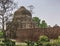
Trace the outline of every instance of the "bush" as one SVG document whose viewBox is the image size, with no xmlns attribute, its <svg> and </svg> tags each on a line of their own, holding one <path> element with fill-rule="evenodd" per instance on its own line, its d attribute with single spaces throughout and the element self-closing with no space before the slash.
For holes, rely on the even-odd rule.
<svg viewBox="0 0 60 46">
<path fill-rule="evenodd" d="M 27 41 L 26 39 L 25 43 L 27 43 L 27 46 L 34 46 L 34 42 L 32 41 Z"/>
<path fill-rule="evenodd" d="M 1 30 L 0 32 L 0 38 L 4 37 L 3 36 L 3 32 Z"/>
<path fill-rule="evenodd" d="M 51 46 L 50 42 L 46 42 L 42 45 L 45 46 Z"/>
<path fill-rule="evenodd" d="M 44 42 L 48 42 L 48 37 L 43 35 L 44 36 L 40 36 L 39 39 L 39 41 Z"/>
<path fill-rule="evenodd" d="M 37 46 L 44 46 L 42 45 L 47 46 L 50 44 L 46 44 L 48 41 L 49 43 L 49 41 L 48 37 L 43 35 L 44 36 L 40 36 L 38 42 L 36 42 Z M 44 45 L 44 43 L 45 43 L 45 44 Z"/>
<path fill-rule="evenodd" d="M 15 42 L 8 39 L 4 40 L 3 41 L 4 45 L 7 46 L 15 46 Z"/>
</svg>

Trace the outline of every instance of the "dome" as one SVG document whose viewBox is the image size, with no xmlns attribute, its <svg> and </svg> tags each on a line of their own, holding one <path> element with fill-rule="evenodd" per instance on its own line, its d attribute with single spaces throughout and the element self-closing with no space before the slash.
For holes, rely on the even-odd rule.
<svg viewBox="0 0 60 46">
<path fill-rule="evenodd" d="M 31 12 L 28 10 L 23 6 L 22 6 L 13 14 L 18 15 L 31 15 Z"/>
</svg>

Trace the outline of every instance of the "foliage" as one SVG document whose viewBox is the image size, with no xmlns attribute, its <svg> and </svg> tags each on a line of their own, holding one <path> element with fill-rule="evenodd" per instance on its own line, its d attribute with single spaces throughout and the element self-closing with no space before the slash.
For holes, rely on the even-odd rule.
<svg viewBox="0 0 60 46">
<path fill-rule="evenodd" d="M 25 41 L 26 44 L 27 42 L 27 46 L 34 46 L 34 42 L 32 41 Z"/>
<path fill-rule="evenodd" d="M 50 41 L 45 42 L 47 41 L 41 42 L 43 41 L 39 42 L 34 42 L 34 45 L 32 46 L 60 46 L 60 39 L 50 39 Z M 28 45 L 25 45 L 28 43 L 22 43 L 22 45 L 21 44 L 21 42 L 19 46 L 28 46 Z M 30 42 L 29 45 L 29 46 L 31 46 Z M 31 43 L 33 42 L 31 41 L 30 41 Z"/>
<path fill-rule="evenodd" d="M 7 39 L 5 40 L 2 38 L 0 38 L 0 46 L 15 46 L 15 41 Z"/>
<path fill-rule="evenodd" d="M 37 17 L 33 17 L 33 21 L 38 25 L 39 28 L 40 23 L 40 19 Z"/>
<path fill-rule="evenodd" d="M 60 46 L 60 39 L 59 38 L 57 39 L 50 39 L 49 41 L 47 36 L 40 36 L 38 42 L 36 42 L 38 46 L 42 45 L 43 46 Z"/>
<path fill-rule="evenodd" d="M 44 36 L 40 36 L 38 41 L 45 42 L 49 41 L 48 40 L 48 37 L 43 35 Z"/>
<path fill-rule="evenodd" d="M 35 46 L 46 46 L 50 45 L 49 42 L 49 40 L 47 36 L 43 35 L 41 36 L 40 36 L 38 41 L 36 43 L 37 45 Z"/>
<path fill-rule="evenodd" d="M 15 9 L 15 5 L 16 3 L 12 0 L 0 0 L 0 14 L 1 18 L 0 18 L 2 21 L 1 25 L 2 23 L 2 28 L 3 34 L 1 31 L 0 35 L 2 35 L 2 33 L 5 40 L 4 44 L 9 44 L 12 43 L 8 40 L 6 40 L 7 36 L 6 38 L 6 30 L 4 28 L 5 23 L 9 22 L 8 21 L 9 16 L 8 18 L 8 16 L 13 13 L 9 13 L 14 10 L 12 9 Z M 7 45 L 7 46 L 8 46 L 9 45 Z"/>
<path fill-rule="evenodd" d="M 40 22 L 41 20 L 37 17 L 33 17 L 33 21 L 37 24 L 38 27 L 43 28 L 47 28 L 48 27 L 46 22 L 44 21 L 46 20 L 42 20 L 42 23 Z"/>
<path fill-rule="evenodd" d="M 46 42 L 42 44 L 44 45 L 42 46 L 50 46 L 52 45 L 48 42 Z"/>
<path fill-rule="evenodd" d="M 34 42 L 34 45 L 31 45 L 31 44 L 33 41 L 26 40 L 25 43 L 21 44 L 23 45 L 20 44 L 19 46 L 60 46 L 60 39 L 59 38 L 57 39 L 50 39 L 49 41 L 45 39 L 48 39 L 48 37 L 43 35 L 44 36 L 40 36 L 38 42 Z M 29 45 L 25 45 L 28 43 L 29 43 Z M 42 40 L 41 41 L 41 39 L 42 39 Z M 40 42 L 39 43 L 39 41 L 40 41 Z M 42 43 L 42 41 L 43 41 L 43 42 Z"/>
<path fill-rule="evenodd" d="M 41 28 L 47 28 L 48 27 L 46 22 L 44 21 L 46 20 L 42 20 L 42 23 L 40 24 Z"/>
<path fill-rule="evenodd" d="M 4 37 L 3 36 L 3 32 L 1 30 L 0 32 L 0 38 Z"/>
</svg>

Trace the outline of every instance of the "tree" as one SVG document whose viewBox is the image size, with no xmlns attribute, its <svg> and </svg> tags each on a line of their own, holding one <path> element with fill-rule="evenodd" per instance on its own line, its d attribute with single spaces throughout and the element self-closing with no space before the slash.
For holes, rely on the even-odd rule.
<svg viewBox="0 0 60 46">
<path fill-rule="evenodd" d="M 2 16 L 2 18 L 1 17 L 0 19 L 2 19 L 2 28 L 3 33 L 5 40 L 6 38 L 6 30 L 4 28 L 5 24 L 7 21 L 8 20 L 7 13 L 9 14 L 15 7 L 16 5 L 17 4 L 12 1 L 14 0 L 0 0 L 0 16 Z"/>
<path fill-rule="evenodd" d="M 38 25 L 39 28 L 40 23 L 40 19 L 37 17 L 33 17 L 33 21 Z"/>
<path fill-rule="evenodd" d="M 46 20 L 42 20 L 42 23 L 40 25 L 41 28 L 47 28 L 48 27 L 46 22 L 44 21 Z"/>
<path fill-rule="evenodd" d="M 38 27 L 43 28 L 47 28 L 48 27 L 46 22 L 44 21 L 46 20 L 42 20 L 42 23 L 40 23 L 41 20 L 37 17 L 33 17 L 33 21 L 37 24 Z"/>
<path fill-rule="evenodd" d="M 55 28 L 60 27 L 56 24 L 52 27 Z"/>
<path fill-rule="evenodd" d="M 30 11 L 32 15 L 33 13 L 34 6 L 32 5 L 27 6 L 30 8 Z"/>
</svg>

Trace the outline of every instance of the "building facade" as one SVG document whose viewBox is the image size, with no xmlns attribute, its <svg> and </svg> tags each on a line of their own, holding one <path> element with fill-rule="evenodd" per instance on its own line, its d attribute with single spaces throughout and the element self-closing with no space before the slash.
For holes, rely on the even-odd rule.
<svg viewBox="0 0 60 46">
<path fill-rule="evenodd" d="M 29 10 L 28 10 L 23 6 L 21 6 L 16 12 L 15 10 L 14 16 L 12 22 L 8 22 L 7 25 L 7 31 L 8 37 L 12 37 L 15 38 L 16 36 L 16 31 L 19 29 L 29 29 L 34 28 L 38 28 L 38 27 L 37 23 L 33 22 L 32 17 L 32 15 Z"/>
<path fill-rule="evenodd" d="M 19 27 L 17 27 L 23 29 L 32 28 L 37 28 L 38 27 L 36 23 L 34 21 L 33 23 L 32 16 L 32 15 L 29 10 L 28 10 L 23 6 L 21 6 L 14 14 L 14 20 L 13 20 L 15 24 L 17 22 Z"/>
</svg>

